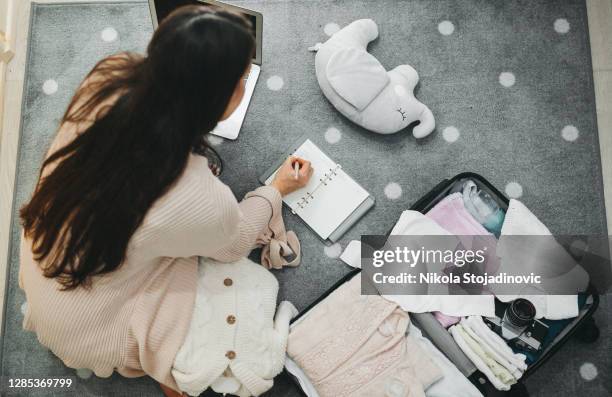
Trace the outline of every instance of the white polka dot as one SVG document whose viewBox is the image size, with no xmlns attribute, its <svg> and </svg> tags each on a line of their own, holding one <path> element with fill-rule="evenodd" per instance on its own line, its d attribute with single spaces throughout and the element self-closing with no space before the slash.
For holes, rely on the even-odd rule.
<svg viewBox="0 0 612 397">
<path fill-rule="evenodd" d="M 582 378 L 587 381 L 591 381 L 595 379 L 598 375 L 598 371 L 596 366 L 593 364 L 589 362 L 585 362 L 585 363 L 581 365 L 579 371 Z"/>
<path fill-rule="evenodd" d="M 338 143 L 341 139 L 341 133 L 337 128 L 331 127 L 326 130 L 325 134 L 325 138 L 328 143 L 333 144 Z"/>
<path fill-rule="evenodd" d="M 93 373 L 92 370 L 85 368 L 81 368 L 76 370 L 76 374 L 79 378 L 83 379 L 87 379 L 91 377 Z"/>
<path fill-rule="evenodd" d="M 517 199 L 521 197 L 523 194 L 523 189 L 521 185 L 519 183 L 515 182 L 511 182 L 506 185 L 505 190 L 506 194 L 511 198 Z"/>
<path fill-rule="evenodd" d="M 25 315 L 27 311 L 27 307 L 28 305 L 26 300 L 22 305 L 21 304 L 20 310 L 23 315 Z"/>
<path fill-rule="evenodd" d="M 397 95 L 401 97 L 405 96 L 407 93 L 407 92 L 406 88 L 400 85 L 396 85 L 395 87 L 394 85 L 394 90 L 396 94 Z"/>
<path fill-rule="evenodd" d="M 502 72 L 499 76 L 499 82 L 502 86 L 506 87 L 510 87 L 514 85 L 516 81 L 516 79 L 514 74 L 510 72 Z"/>
<path fill-rule="evenodd" d="M 273 91 L 277 91 L 283 88 L 284 83 L 283 78 L 277 75 L 276 75 L 269 77 L 266 83 L 268 88 Z"/>
<path fill-rule="evenodd" d="M 108 42 L 112 42 L 116 40 L 118 36 L 118 34 L 117 30 L 112 27 L 108 27 L 104 29 L 103 29 L 101 33 L 101 37 L 103 41 Z"/>
<path fill-rule="evenodd" d="M 207 138 L 207 140 L 211 145 L 216 146 L 217 146 L 223 143 L 223 138 L 217 136 L 211 135 L 210 134 Z"/>
<path fill-rule="evenodd" d="M 324 247 L 324 251 L 327 256 L 331 258 L 337 258 L 341 255 L 342 251 L 342 247 L 340 244 L 336 243 L 332 245 Z"/>
<path fill-rule="evenodd" d="M 450 35 L 454 32 L 455 28 L 453 23 L 447 20 L 440 22 L 438 26 L 438 29 L 441 34 L 446 36 Z"/>
<path fill-rule="evenodd" d="M 567 20 L 563 18 L 559 18 L 554 21 L 554 29 L 557 33 L 561 34 L 565 34 L 569 32 L 570 28 L 570 24 Z"/>
<path fill-rule="evenodd" d="M 569 142 L 573 142 L 574 141 L 578 138 L 579 134 L 578 130 L 575 126 L 571 125 L 567 125 L 562 129 L 561 134 L 563 138 L 564 139 Z"/>
<path fill-rule="evenodd" d="M 43 92 L 47 95 L 52 95 L 56 93 L 58 89 L 58 82 L 52 79 L 48 79 L 50 80 L 46 80 L 43 84 Z"/>
<path fill-rule="evenodd" d="M 324 30 L 325 34 L 329 36 L 331 36 L 340 30 L 340 26 L 338 24 L 334 23 L 329 23 L 325 25 Z"/>
<path fill-rule="evenodd" d="M 402 189 L 400 185 L 397 183 L 393 182 L 391 183 L 390 183 L 385 187 L 384 192 L 387 198 L 394 200 L 398 199 L 402 194 Z"/>
<path fill-rule="evenodd" d="M 443 133 L 442 132 L 443 137 L 447 142 L 452 143 L 458 140 L 460 134 L 459 130 L 455 127 L 454 126 L 451 126 L 444 128 Z"/>
</svg>

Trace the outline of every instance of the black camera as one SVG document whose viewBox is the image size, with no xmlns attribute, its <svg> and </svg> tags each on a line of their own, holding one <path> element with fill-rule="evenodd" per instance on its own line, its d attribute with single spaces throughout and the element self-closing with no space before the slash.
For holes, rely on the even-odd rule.
<svg viewBox="0 0 612 397">
<path fill-rule="evenodd" d="M 509 304 L 504 313 L 503 320 L 497 317 L 491 318 L 485 318 L 485 323 L 494 331 L 507 340 L 510 346 L 515 346 L 521 349 L 528 350 L 536 352 L 540 350 L 548 331 L 548 326 L 535 318 L 536 310 L 533 304 L 528 299 L 518 298 Z"/>
</svg>

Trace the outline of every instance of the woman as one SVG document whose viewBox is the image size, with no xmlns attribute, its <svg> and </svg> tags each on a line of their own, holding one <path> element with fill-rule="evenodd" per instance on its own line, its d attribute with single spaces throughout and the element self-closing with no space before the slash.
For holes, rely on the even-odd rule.
<svg viewBox="0 0 612 397">
<path fill-rule="evenodd" d="M 149 44 L 146 57 L 123 53 L 100 61 L 78 89 L 62 120 L 61 126 L 44 162 L 35 192 L 20 213 L 24 230 L 21 247 L 20 285 L 25 291 L 28 303 L 23 327 L 36 332 L 40 341 L 72 368 L 90 368 L 99 376 L 110 376 L 114 370 L 127 377 L 149 375 L 160 383 L 168 396 L 179 390 L 171 374 L 172 362 L 187 333 L 194 305 L 199 256 L 230 263 L 246 256 L 256 244 L 279 238 L 280 255 L 299 254 L 299 246 L 287 238 L 280 217 L 281 197 L 307 184 L 312 172 L 309 162 L 296 158 L 287 159 L 270 186 L 259 187 L 238 204 L 231 191 L 210 170 L 217 171 L 219 163 L 211 148 L 206 147 L 202 136 L 231 114 L 241 101 L 255 44 L 247 21 L 236 14 L 193 5 L 177 10 L 160 25 Z M 295 178 L 292 163 L 300 163 L 299 177 Z M 195 147 L 203 150 L 209 158 L 191 153 Z M 267 261 L 279 260 L 279 253 L 271 253 Z"/>
</svg>

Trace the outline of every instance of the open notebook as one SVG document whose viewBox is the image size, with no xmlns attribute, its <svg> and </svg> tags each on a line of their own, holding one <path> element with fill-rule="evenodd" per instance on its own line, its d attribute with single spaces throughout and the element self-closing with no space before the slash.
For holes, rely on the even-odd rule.
<svg viewBox="0 0 612 397">
<path fill-rule="evenodd" d="M 267 185 L 271 183 L 278 169 L 289 155 L 293 155 L 303 158 L 311 162 L 314 169 L 314 173 L 307 186 L 284 197 L 283 202 L 324 240 L 335 242 L 374 205 L 374 198 L 343 170 L 341 166 L 333 161 L 312 142 L 307 139 L 299 144 L 295 145 L 274 165 L 260 178 L 261 182 Z"/>
</svg>

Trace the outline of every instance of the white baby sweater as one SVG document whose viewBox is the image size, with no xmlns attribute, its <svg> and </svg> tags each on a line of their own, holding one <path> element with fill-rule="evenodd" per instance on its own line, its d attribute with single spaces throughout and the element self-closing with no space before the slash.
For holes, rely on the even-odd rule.
<svg viewBox="0 0 612 397">
<path fill-rule="evenodd" d="M 268 270 L 246 258 L 233 263 L 222 263 L 201 257 L 198 270 L 198 288 L 193 316 L 188 334 L 174 361 L 172 374 L 181 390 L 191 395 L 198 395 L 209 387 L 218 392 L 234 394 L 240 396 L 258 396 L 272 387 L 274 377 L 283 370 L 290 319 L 298 312 L 289 302 L 282 302 L 274 320 L 279 282 Z"/>
</svg>

